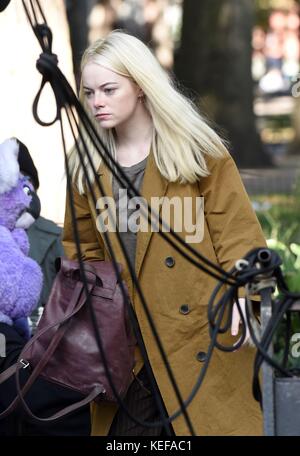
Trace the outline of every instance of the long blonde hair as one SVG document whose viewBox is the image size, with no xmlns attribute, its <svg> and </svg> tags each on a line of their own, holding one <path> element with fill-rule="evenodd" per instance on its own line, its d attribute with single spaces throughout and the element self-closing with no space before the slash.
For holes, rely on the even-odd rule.
<svg viewBox="0 0 300 456">
<path fill-rule="evenodd" d="M 195 183 L 200 177 L 209 175 L 205 159 L 205 155 L 217 158 L 224 156 L 227 150 L 221 139 L 204 120 L 193 103 L 176 89 L 174 83 L 147 46 L 138 39 L 121 31 L 115 30 L 103 39 L 98 40 L 87 48 L 82 57 L 81 70 L 89 63 L 98 63 L 121 75 L 132 79 L 143 91 L 145 98 L 145 105 L 151 115 L 154 127 L 152 143 L 152 149 L 157 166 L 161 174 L 170 182 Z M 81 194 L 84 188 L 84 176 L 78 155 L 74 147 L 69 156 L 69 162 L 73 178 L 76 182 L 78 188 Z M 96 125 L 98 133 L 111 152 L 113 157 L 116 157 L 114 130 L 106 130 Z M 101 158 L 90 142 L 87 140 L 89 149 L 95 168 L 98 169 L 101 163 Z M 89 110 L 86 103 L 81 81 L 79 97 L 84 106 Z M 91 167 L 85 157 L 86 168 L 92 182 L 94 178 Z"/>
</svg>

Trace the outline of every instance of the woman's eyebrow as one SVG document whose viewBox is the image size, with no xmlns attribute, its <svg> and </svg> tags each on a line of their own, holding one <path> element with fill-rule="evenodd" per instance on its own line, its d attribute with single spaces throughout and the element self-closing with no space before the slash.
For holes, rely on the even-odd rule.
<svg viewBox="0 0 300 456">
<path fill-rule="evenodd" d="M 107 82 L 99 86 L 101 88 L 105 87 L 105 86 L 110 84 L 117 85 L 117 82 Z M 85 86 L 82 87 L 85 89 L 91 90 L 89 87 Z"/>
</svg>

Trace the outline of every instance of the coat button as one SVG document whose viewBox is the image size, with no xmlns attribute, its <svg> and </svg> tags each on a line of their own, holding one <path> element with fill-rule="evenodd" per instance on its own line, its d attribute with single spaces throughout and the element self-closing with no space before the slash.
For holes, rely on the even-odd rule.
<svg viewBox="0 0 300 456">
<path fill-rule="evenodd" d="M 173 257 L 167 257 L 165 260 L 165 265 L 170 268 L 171 268 L 175 265 L 175 261 Z"/>
<path fill-rule="evenodd" d="M 197 361 L 202 362 L 206 361 L 207 356 L 206 352 L 201 351 L 197 353 L 196 357 Z"/>
<path fill-rule="evenodd" d="M 186 315 L 190 313 L 190 309 L 188 305 L 186 304 L 182 304 L 184 305 L 181 305 L 179 310 L 181 314 Z"/>
</svg>

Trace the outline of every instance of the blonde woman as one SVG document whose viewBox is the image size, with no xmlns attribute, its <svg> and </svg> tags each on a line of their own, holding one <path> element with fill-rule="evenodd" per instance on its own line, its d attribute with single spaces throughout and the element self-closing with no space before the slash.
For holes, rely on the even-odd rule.
<svg viewBox="0 0 300 456">
<path fill-rule="evenodd" d="M 147 47 L 140 40 L 119 31 L 115 31 L 90 46 L 83 55 L 80 98 L 95 121 L 100 135 L 127 176 L 148 204 L 159 201 L 170 208 L 173 203 L 174 211 L 161 210 L 162 216 L 181 237 L 210 260 L 228 270 L 252 248 L 266 245 L 262 232 L 243 186 L 236 166 L 218 135 L 207 125 L 193 104 L 176 89 L 173 83 Z M 107 197 L 115 202 L 120 234 L 138 278 L 182 395 L 185 400 L 194 386 L 206 356 L 209 339 L 207 315 L 208 301 L 217 281 L 202 272 L 187 261 L 151 228 L 146 229 L 137 216 L 130 198 L 124 201 L 126 191 L 111 174 L 92 147 L 90 151 Z M 214 352 L 204 384 L 189 407 L 188 412 L 197 435 L 260 435 L 262 431 L 261 413 L 251 394 L 251 382 L 254 350 L 246 345 L 232 353 Z M 84 175 L 74 150 L 70 157 L 74 183 L 73 188 L 83 256 L 83 260 L 110 259 L 92 197 L 86 189 Z M 125 268 L 124 274 L 163 404 L 169 417 L 178 409 L 178 403 L 132 280 L 114 230 L 110 229 L 108 233 L 118 260 Z M 92 406 L 92 435 L 162 435 L 162 428 L 148 429 L 134 423 L 114 405 L 106 404 Z M 137 418 L 152 421 L 159 420 L 157 406 L 149 389 L 149 384 L 139 349 L 137 347 L 135 373 L 138 378 L 134 380 L 126 396 L 126 404 Z M 76 258 L 76 249 L 72 233 L 70 209 L 67 204 L 64 234 L 64 247 L 69 258 Z M 181 416 L 172 423 L 175 435 L 189 435 L 186 420 Z M 224 336 L 227 343 L 237 340 L 231 336 L 238 333 L 239 318 L 233 318 L 231 334 Z M 86 159 L 86 168 L 92 179 L 93 174 Z M 94 182 L 95 193 L 102 198 Z M 197 206 L 200 197 L 204 206 Z M 128 223 L 124 231 L 124 216 Z"/>
</svg>

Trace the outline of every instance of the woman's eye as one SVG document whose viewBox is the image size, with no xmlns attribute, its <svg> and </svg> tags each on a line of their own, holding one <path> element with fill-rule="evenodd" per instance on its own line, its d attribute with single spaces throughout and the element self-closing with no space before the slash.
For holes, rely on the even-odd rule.
<svg viewBox="0 0 300 456">
<path fill-rule="evenodd" d="M 27 195 L 31 195 L 31 190 L 29 186 L 25 185 L 24 184 L 23 189 L 24 193 Z"/>
<path fill-rule="evenodd" d="M 114 88 L 105 88 L 104 91 L 104 93 L 108 95 L 113 93 L 115 90 Z"/>
<path fill-rule="evenodd" d="M 91 92 L 84 92 L 84 94 L 88 99 L 91 95 Z"/>
</svg>

